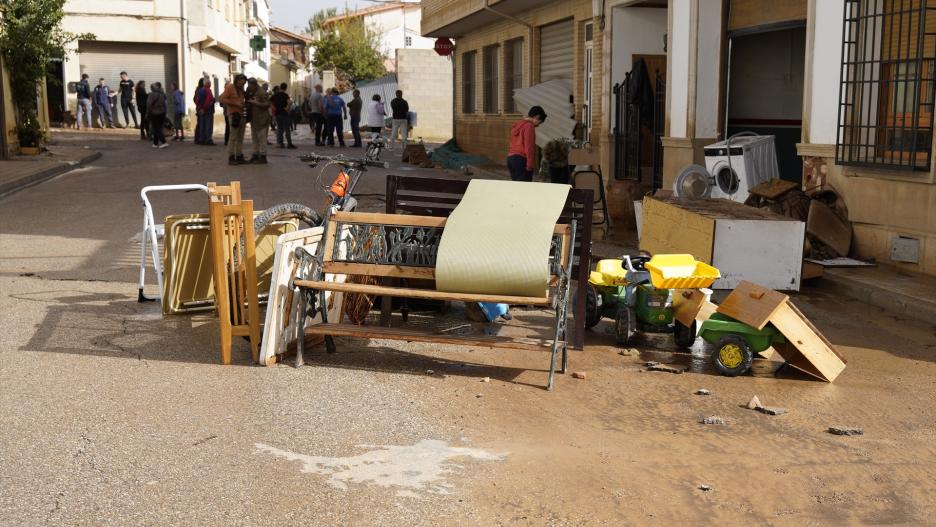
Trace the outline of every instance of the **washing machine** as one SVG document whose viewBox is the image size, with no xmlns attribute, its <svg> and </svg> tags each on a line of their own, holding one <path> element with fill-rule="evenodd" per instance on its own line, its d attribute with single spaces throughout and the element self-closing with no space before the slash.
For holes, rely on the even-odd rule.
<svg viewBox="0 0 936 527">
<path fill-rule="evenodd" d="M 748 198 L 749 189 L 765 181 L 779 177 L 774 139 L 773 135 L 757 135 L 744 133 L 735 135 L 726 140 L 704 147 L 705 167 L 694 165 L 685 168 L 675 181 L 674 191 L 677 196 L 698 198 L 702 197 L 721 198 L 742 202 Z"/>
</svg>

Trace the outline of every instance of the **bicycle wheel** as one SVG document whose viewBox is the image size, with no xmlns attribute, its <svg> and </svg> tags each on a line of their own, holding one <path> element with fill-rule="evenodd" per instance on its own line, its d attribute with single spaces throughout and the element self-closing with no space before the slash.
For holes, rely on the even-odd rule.
<svg viewBox="0 0 936 527">
<path fill-rule="evenodd" d="M 301 224 L 304 224 L 309 227 L 316 227 L 322 225 L 322 220 L 319 214 L 310 208 L 304 205 L 296 203 L 281 203 L 267 209 L 254 219 L 254 228 L 256 235 L 269 225 L 276 221 L 291 218 L 297 218 Z"/>
</svg>

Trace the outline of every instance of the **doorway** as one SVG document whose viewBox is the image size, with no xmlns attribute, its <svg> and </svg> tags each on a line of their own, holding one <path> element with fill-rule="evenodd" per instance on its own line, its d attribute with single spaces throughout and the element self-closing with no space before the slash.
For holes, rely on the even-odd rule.
<svg viewBox="0 0 936 527">
<path fill-rule="evenodd" d="M 774 136 L 779 171 L 782 179 L 802 183 L 802 159 L 797 155 L 796 144 L 801 141 L 805 61 L 806 30 L 803 24 L 795 23 L 782 29 L 746 33 L 731 37 L 730 65 L 727 104 L 728 111 L 727 136 L 743 131 Z"/>
<path fill-rule="evenodd" d="M 47 108 L 49 117 L 50 125 L 61 126 L 64 121 L 64 112 L 68 110 L 66 102 L 63 61 L 60 59 L 52 59 L 48 65 L 46 73 L 46 80 Z"/>
</svg>

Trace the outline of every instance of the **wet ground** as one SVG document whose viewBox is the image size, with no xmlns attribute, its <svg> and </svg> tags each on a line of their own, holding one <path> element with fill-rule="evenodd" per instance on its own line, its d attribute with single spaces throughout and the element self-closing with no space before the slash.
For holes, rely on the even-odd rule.
<svg viewBox="0 0 936 527">
<path fill-rule="evenodd" d="M 714 374 L 703 342 L 684 354 L 665 335 L 642 336 L 626 348 L 617 346 L 607 320 L 588 333 L 586 351 L 571 353 L 570 367 L 584 376 L 558 375 L 554 392 L 544 391 L 548 358 L 546 353 L 340 339 L 335 355 L 313 347 L 303 368 L 250 366 L 247 343 L 237 342 L 232 367 L 218 366 L 217 322 L 207 315 L 162 318 L 156 305 L 136 303 L 138 248 L 130 239 L 140 230 L 138 189 L 148 183 L 241 179 L 247 195 L 266 205 L 281 201 L 319 202 L 321 197 L 307 187 L 308 169 L 275 150 L 268 167 L 227 169 L 219 152 L 183 145 L 155 151 L 124 139 L 100 139 L 105 156 L 89 168 L 56 179 L 0 201 L 0 376 L 0 525 L 735 525 L 933 525 L 936 503 L 936 326 L 902 319 L 822 289 L 807 289 L 792 299 L 848 360 L 848 367 L 832 385 L 789 370 L 730 378 Z M 541 312 L 514 309 L 515 319 L 500 331 L 535 334 L 549 318 Z M 202 198 L 187 195 L 161 202 L 165 214 L 202 207 Z M 742 407 L 756 394 L 764 405 L 788 410 L 774 417 Z M 828 426 L 862 427 L 865 435 L 846 437 L 828 434 Z M 647 371 L 647 360 L 689 369 L 681 374 Z M 414 313 L 414 321 L 440 323 L 433 314 Z M 442 323 L 460 323 L 457 305 Z M 700 424 L 714 415 L 724 424 Z M 380 194 L 379 181 L 366 192 Z"/>
</svg>

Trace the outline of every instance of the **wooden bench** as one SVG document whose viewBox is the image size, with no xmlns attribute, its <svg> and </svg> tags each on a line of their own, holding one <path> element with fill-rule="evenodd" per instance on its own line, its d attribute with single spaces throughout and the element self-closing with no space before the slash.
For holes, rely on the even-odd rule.
<svg viewBox="0 0 936 527">
<path fill-rule="evenodd" d="M 438 217 L 348 212 L 336 212 L 328 217 L 325 224 L 324 241 L 317 254 L 303 256 L 312 259 L 308 275 L 296 278 L 292 285 L 300 291 L 300 313 L 321 314 L 323 323 L 304 327 L 306 335 L 324 335 L 327 350 L 334 351 L 333 336 L 341 336 L 502 348 L 537 350 L 550 350 L 550 363 L 547 390 L 552 388 L 557 356 L 562 351 L 561 372 L 565 372 L 568 362 L 567 347 L 567 323 L 575 222 L 555 226 L 549 262 L 550 284 L 541 297 L 461 293 L 361 283 L 356 283 L 355 277 L 434 280 L 436 255 L 447 218 Z M 356 293 L 378 296 L 468 302 L 485 302 L 540 306 L 555 310 L 552 340 L 490 336 L 468 336 L 406 328 L 394 328 L 337 323 L 328 320 L 324 291 Z M 326 274 L 346 274 L 346 282 L 326 281 Z M 304 344 L 300 337 L 298 353 L 302 353 Z"/>
<path fill-rule="evenodd" d="M 470 181 L 408 176 L 388 175 L 386 185 L 386 214 L 412 214 L 426 216 L 447 217 L 460 202 Z M 591 228 L 583 227 L 592 225 L 594 213 L 594 192 L 590 189 L 572 189 L 558 222 L 568 224 L 575 220 L 577 225 L 574 243 L 572 277 L 579 284 L 586 284 L 591 268 L 591 256 L 592 234 Z M 569 341 L 572 348 L 580 350 L 584 348 L 585 320 L 585 287 L 575 287 L 573 323 Z M 391 314 L 391 304 L 388 298 L 381 306 L 382 311 L 381 324 L 389 325 Z"/>
</svg>

